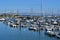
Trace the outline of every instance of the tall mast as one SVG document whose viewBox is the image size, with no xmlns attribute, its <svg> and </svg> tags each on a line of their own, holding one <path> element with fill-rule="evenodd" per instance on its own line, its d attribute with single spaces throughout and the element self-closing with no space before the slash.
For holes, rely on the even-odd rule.
<svg viewBox="0 0 60 40">
<path fill-rule="evenodd" d="M 31 18 L 32 16 L 33 9 L 31 7 L 30 14 Z"/>
<path fill-rule="evenodd" d="M 53 8 L 51 9 L 52 11 L 52 18 L 54 16 L 53 13 Z"/>
<path fill-rule="evenodd" d="M 42 0 L 41 1 L 41 16 L 43 16 L 42 4 Z"/>
<path fill-rule="evenodd" d="M 16 13 L 18 16 L 18 10 L 17 8 Z"/>
<path fill-rule="evenodd" d="M 58 13 L 57 17 L 58 16 L 60 15 L 59 12 L 59 8 L 57 12 Z"/>
</svg>

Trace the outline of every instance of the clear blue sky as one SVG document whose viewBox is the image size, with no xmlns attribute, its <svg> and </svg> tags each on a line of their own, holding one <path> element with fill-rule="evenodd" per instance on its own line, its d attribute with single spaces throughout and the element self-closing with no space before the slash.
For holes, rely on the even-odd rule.
<svg viewBox="0 0 60 40">
<path fill-rule="evenodd" d="M 0 11 L 4 11 L 7 10 L 5 11 L 10 10 L 16 10 L 16 9 L 20 10 L 20 12 L 26 11 L 27 12 L 28 11 L 29 12 L 32 7 L 35 12 L 40 12 L 41 5 L 40 4 L 41 0 L 0 0 Z M 60 0 L 43 0 L 43 10 L 47 10 L 53 8 L 54 10 L 60 8 Z M 28 9 L 30 10 L 27 10 Z"/>
</svg>

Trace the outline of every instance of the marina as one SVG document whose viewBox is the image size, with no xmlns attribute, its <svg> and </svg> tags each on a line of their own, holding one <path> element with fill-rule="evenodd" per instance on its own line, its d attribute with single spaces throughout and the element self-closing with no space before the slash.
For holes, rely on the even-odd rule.
<svg viewBox="0 0 60 40">
<path fill-rule="evenodd" d="M 1 18 L 1 21 L 0 21 L 1 23 L 0 24 L 1 26 L 0 26 L 0 29 L 1 31 L 0 32 L 1 34 L 0 34 L 1 36 L 0 37 L 1 37 L 0 39 L 2 38 L 2 40 L 3 40 L 4 37 L 5 37 L 5 40 L 17 40 L 18 39 L 18 40 L 60 40 L 60 35 L 59 34 L 60 34 L 60 24 L 59 24 L 59 20 L 57 19 L 55 21 L 54 19 L 51 19 L 49 20 L 49 17 L 47 21 L 46 18 L 43 19 L 41 17 L 32 17 L 32 18 L 27 19 L 28 16 L 25 16 L 25 18 L 24 17 L 21 18 L 20 16 L 15 18 L 15 16 L 14 17 L 11 17 L 12 18 L 8 17 L 8 18 Z M 5 19 L 3 20 L 3 19 Z M 10 39 L 10 38 L 12 38 Z M 4 33 L 4 34 L 3 34 Z M 6 36 L 6 37 L 5 36 Z M 26 36 L 26 37 L 25 36 Z M 44 39 L 43 39 L 44 38 Z"/>
<path fill-rule="evenodd" d="M 60 40 L 60 3 L 59 5 L 60 1 L 58 0 L 0 0 L 0 40 Z"/>
</svg>

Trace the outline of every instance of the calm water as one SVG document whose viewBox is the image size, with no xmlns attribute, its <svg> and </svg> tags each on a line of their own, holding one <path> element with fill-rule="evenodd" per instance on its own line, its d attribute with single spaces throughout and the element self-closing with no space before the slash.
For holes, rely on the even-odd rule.
<svg viewBox="0 0 60 40">
<path fill-rule="evenodd" d="M 3 23 L 0 23 L 0 40 L 60 40 L 60 39 L 59 39 L 55 37 L 50 37 L 44 34 L 44 31 L 36 32 L 27 30 L 29 29 L 27 28 L 19 28 L 15 29 L 17 28 L 12 28 Z"/>
</svg>

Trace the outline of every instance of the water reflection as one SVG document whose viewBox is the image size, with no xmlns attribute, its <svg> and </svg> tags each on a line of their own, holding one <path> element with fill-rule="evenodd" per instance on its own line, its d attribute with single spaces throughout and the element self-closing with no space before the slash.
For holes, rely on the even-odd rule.
<svg viewBox="0 0 60 40">
<path fill-rule="evenodd" d="M 55 37 L 51 37 L 44 34 L 44 30 L 38 31 L 39 32 L 35 31 L 32 31 L 28 30 L 29 25 L 28 24 L 27 22 L 27 27 L 25 28 L 21 28 L 23 27 L 19 26 L 16 28 L 9 26 L 3 23 L 0 23 L 0 40 L 60 40 Z"/>
</svg>

